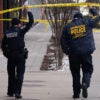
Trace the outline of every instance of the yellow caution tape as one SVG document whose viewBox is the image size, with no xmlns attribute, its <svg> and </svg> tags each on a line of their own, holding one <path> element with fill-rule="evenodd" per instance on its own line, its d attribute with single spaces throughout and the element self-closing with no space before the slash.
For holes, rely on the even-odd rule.
<svg viewBox="0 0 100 100">
<path fill-rule="evenodd" d="M 100 32 L 100 29 L 93 29 L 93 32 Z"/>
<path fill-rule="evenodd" d="M 48 20 L 42 20 L 36 19 L 38 20 L 33 20 L 36 22 L 43 23 L 47 26 L 46 27 L 44 31 L 45 32 L 47 32 L 49 25 L 49 24 Z M 11 21 L 11 19 L 0 19 L 0 21 Z M 93 29 L 94 32 L 100 32 L 100 29 Z M 21 21 L 26 22 L 28 22 L 27 18 L 25 21 L 25 19 L 21 19 Z M 60 21 L 62 20 L 57 20 Z M 49 19 L 49 21 L 50 21 L 50 20 Z"/>
<path fill-rule="evenodd" d="M 34 20 L 34 22 L 44 23 L 46 26 L 45 30 L 44 31 L 45 33 L 48 29 L 49 25 L 48 20 L 42 20 L 36 19 L 38 20 Z M 0 21 L 11 21 L 11 19 L 0 19 Z M 26 19 L 21 19 L 20 21 L 24 22 L 28 22 L 28 20 Z"/>
<path fill-rule="evenodd" d="M 93 6 L 98 6 L 99 8 L 100 4 L 100 3 L 59 3 L 57 4 L 47 4 L 37 5 L 33 5 L 29 6 L 29 8 L 33 8 L 46 7 L 67 7 L 70 6 L 68 7 L 77 6 L 84 6 L 82 7 L 90 5 Z"/>
<path fill-rule="evenodd" d="M 66 7 L 79 6 L 88 6 L 89 5 L 94 6 L 98 6 L 99 8 L 100 4 L 100 3 L 60 3 L 56 4 L 47 4 L 33 5 L 27 7 L 32 8 L 46 7 Z M 19 10 L 25 7 L 16 7 L 18 8 L 13 8 L 0 11 L 0 15 L 1 14 L 5 13 Z"/>
<path fill-rule="evenodd" d="M 38 19 L 33 21 L 43 23 L 48 23 L 48 20 L 40 20 Z M 11 19 L 0 19 L 0 21 L 11 21 Z M 21 19 L 20 21 L 24 22 L 28 22 L 28 20 L 26 19 Z"/>
<path fill-rule="evenodd" d="M 11 19 L 0 19 L 0 21 L 11 21 Z"/>
<path fill-rule="evenodd" d="M 80 6 L 84 6 L 82 7 L 90 5 L 92 6 L 96 6 L 99 7 L 100 5 L 100 3 L 60 3 L 58 4 L 47 4 L 35 5 L 27 6 L 30 8 L 34 8 L 47 7 L 67 7 Z M 13 8 L 0 11 L 0 14 L 11 12 L 23 9 L 25 7 L 16 7 L 18 8 Z M 46 30 L 48 26 L 48 20 L 35 20 L 35 22 L 45 23 L 46 25 Z M 11 19 L 0 19 L 0 20 L 5 21 L 11 21 Z M 22 19 L 21 21 L 27 22 L 29 20 L 24 20 Z M 59 19 L 59 21 L 60 21 L 60 20 Z"/>
<path fill-rule="evenodd" d="M 0 11 L 0 15 L 1 14 L 9 12 L 16 11 L 22 9 L 24 7 L 16 7 L 18 8 L 13 8 Z"/>
</svg>

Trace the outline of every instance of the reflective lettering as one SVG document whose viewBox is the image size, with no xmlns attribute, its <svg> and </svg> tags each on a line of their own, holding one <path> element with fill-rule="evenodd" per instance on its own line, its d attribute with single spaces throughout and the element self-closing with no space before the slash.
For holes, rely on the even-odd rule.
<svg viewBox="0 0 100 100">
<path fill-rule="evenodd" d="M 81 25 L 77 26 L 71 27 L 70 31 L 71 29 L 71 35 L 75 38 L 82 37 L 86 35 L 87 34 L 83 34 L 86 32 L 86 28 L 85 25 Z"/>
<path fill-rule="evenodd" d="M 10 33 L 6 35 L 8 37 L 6 38 L 11 38 L 19 36 L 18 35 L 18 33 L 16 32 L 12 33 Z"/>
</svg>

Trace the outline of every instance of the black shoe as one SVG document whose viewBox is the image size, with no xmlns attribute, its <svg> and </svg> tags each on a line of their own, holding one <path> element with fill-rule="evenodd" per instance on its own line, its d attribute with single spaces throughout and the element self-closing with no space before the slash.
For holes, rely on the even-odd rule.
<svg viewBox="0 0 100 100">
<path fill-rule="evenodd" d="M 87 88 L 83 83 L 82 90 L 82 95 L 85 99 L 86 98 L 88 97 L 88 93 Z"/>
<path fill-rule="evenodd" d="M 79 99 L 80 97 L 78 93 L 77 95 L 73 95 L 74 100 L 75 99 Z"/>
<path fill-rule="evenodd" d="M 13 97 L 14 95 L 15 94 L 7 93 L 8 98 L 9 97 Z"/>
<path fill-rule="evenodd" d="M 17 99 L 21 99 L 23 97 L 19 94 L 15 94 L 15 98 Z"/>
</svg>

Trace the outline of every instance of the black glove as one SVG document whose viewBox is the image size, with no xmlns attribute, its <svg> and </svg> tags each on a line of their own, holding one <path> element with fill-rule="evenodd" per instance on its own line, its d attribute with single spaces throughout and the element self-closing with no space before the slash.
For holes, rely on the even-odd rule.
<svg viewBox="0 0 100 100">
<path fill-rule="evenodd" d="M 95 8 L 90 8 L 89 11 L 93 16 L 99 15 L 99 14 Z"/>
<path fill-rule="evenodd" d="M 24 50 L 24 56 L 26 60 L 28 57 L 28 51 L 26 47 Z"/>
<path fill-rule="evenodd" d="M 3 55 L 7 58 L 9 57 L 9 51 L 7 50 L 5 51 L 3 51 Z"/>
</svg>

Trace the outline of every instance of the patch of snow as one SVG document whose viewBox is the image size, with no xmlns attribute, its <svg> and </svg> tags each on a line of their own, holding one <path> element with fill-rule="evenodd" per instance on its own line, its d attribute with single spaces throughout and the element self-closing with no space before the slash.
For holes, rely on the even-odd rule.
<svg viewBox="0 0 100 100">
<path fill-rule="evenodd" d="M 62 60 L 62 65 L 60 70 L 57 71 L 65 71 L 69 69 L 69 61 L 67 56 L 65 55 Z"/>
</svg>

